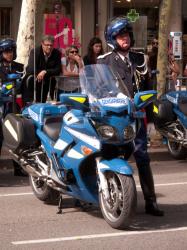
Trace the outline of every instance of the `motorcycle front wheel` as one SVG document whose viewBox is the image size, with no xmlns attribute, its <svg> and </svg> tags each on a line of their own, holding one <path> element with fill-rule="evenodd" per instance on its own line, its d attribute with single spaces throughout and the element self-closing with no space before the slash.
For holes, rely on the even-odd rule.
<svg viewBox="0 0 187 250">
<path fill-rule="evenodd" d="M 128 227 L 132 219 L 134 214 L 135 214 L 137 201 L 137 195 L 136 188 L 134 180 L 132 176 L 128 176 L 111 172 L 105 174 L 108 183 L 109 195 L 109 199 L 106 200 L 102 191 L 99 194 L 99 199 L 101 211 L 106 222 L 112 227 L 116 229 L 123 229 Z"/>
<path fill-rule="evenodd" d="M 167 143 L 169 153 L 176 159 L 181 160 L 186 158 L 187 152 L 187 148 L 183 147 L 181 144 L 174 141 L 168 140 L 168 145 Z"/>
<path fill-rule="evenodd" d="M 33 192 L 38 199 L 47 203 L 57 203 L 59 199 L 59 192 L 55 190 L 50 187 L 42 180 L 38 177 L 35 177 L 30 175 L 29 178 L 30 184 L 32 188 Z"/>
</svg>

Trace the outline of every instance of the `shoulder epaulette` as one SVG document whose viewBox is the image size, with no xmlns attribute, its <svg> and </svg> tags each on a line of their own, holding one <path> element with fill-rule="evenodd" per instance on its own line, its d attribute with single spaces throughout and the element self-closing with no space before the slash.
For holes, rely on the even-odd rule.
<svg viewBox="0 0 187 250">
<path fill-rule="evenodd" d="M 144 55 L 145 53 L 138 51 L 130 51 L 130 53 L 137 55 Z"/>
<path fill-rule="evenodd" d="M 111 54 L 112 52 L 113 51 L 106 53 L 97 57 L 97 59 L 102 59 Z"/>
</svg>

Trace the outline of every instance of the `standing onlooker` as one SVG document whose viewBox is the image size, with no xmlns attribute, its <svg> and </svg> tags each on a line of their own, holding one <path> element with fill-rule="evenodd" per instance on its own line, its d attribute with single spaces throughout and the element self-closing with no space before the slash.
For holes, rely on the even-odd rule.
<svg viewBox="0 0 187 250">
<path fill-rule="evenodd" d="M 90 41 L 88 45 L 87 54 L 83 57 L 84 65 L 95 64 L 96 64 L 97 58 L 99 56 L 103 54 L 104 53 L 101 39 L 97 37 L 93 37 Z"/>
<path fill-rule="evenodd" d="M 169 83 L 167 91 L 171 91 L 176 90 L 177 80 L 178 75 L 180 74 L 180 70 L 179 66 L 176 61 L 173 54 L 169 49 L 168 52 L 168 69 L 169 79 Z"/>
<path fill-rule="evenodd" d="M 148 89 L 152 89 L 157 90 L 157 66 L 158 48 L 158 39 L 156 38 L 155 37 L 152 41 L 151 46 L 152 46 L 151 50 L 148 55 L 148 65 L 149 75 L 147 85 L 148 85 Z M 153 103 L 151 103 L 146 107 L 147 123 L 147 134 L 148 146 L 151 146 L 152 142 L 152 134 L 155 134 L 154 120 L 153 107 Z"/>
<path fill-rule="evenodd" d="M 83 66 L 84 64 L 82 58 L 79 54 L 79 50 L 77 46 L 73 45 L 72 45 L 66 49 L 65 54 L 66 56 L 61 59 L 62 68 L 62 72 L 64 77 L 63 81 L 58 83 L 58 99 L 59 97 L 60 92 L 61 93 L 78 92 L 79 84 L 79 80 L 78 75 L 79 77 L 79 71 Z"/>
<path fill-rule="evenodd" d="M 144 75 L 146 71 L 146 63 L 145 59 L 144 54 L 130 51 L 130 49 L 134 43 L 134 39 L 133 30 L 131 24 L 127 18 L 123 17 L 116 17 L 109 22 L 106 26 L 105 31 L 105 38 L 108 45 L 113 48 L 113 51 L 104 55 L 100 56 L 98 59 L 98 63 L 103 63 L 111 66 L 113 70 L 119 74 L 130 93 L 133 99 L 135 93 L 140 90 L 144 90 L 146 86 L 142 86 L 141 81 L 138 87 L 134 80 L 136 69 Z M 144 195 L 145 203 L 145 209 L 146 213 L 156 216 L 162 216 L 165 214 L 158 207 L 156 200 L 156 196 L 154 186 L 154 182 L 150 164 L 150 159 L 147 150 L 147 137 L 145 125 L 142 118 L 141 127 L 135 139 L 135 149 L 133 154 L 135 158 L 138 169 L 139 176 L 142 189 Z M 129 150 L 134 146 L 129 143 Z"/>
<path fill-rule="evenodd" d="M 148 61 L 148 65 L 150 73 L 150 80 L 149 84 L 151 85 L 150 89 L 155 89 L 156 91 L 157 87 L 157 79 L 156 75 L 157 65 L 158 49 L 158 41 L 155 37 L 152 42 L 152 48 L 149 54 Z M 155 73 L 152 72 L 155 71 Z"/>
<path fill-rule="evenodd" d="M 52 77 L 60 74 L 61 70 L 61 54 L 59 50 L 53 47 L 54 45 L 54 37 L 49 35 L 45 35 L 42 39 L 41 44 L 40 46 L 36 48 L 31 50 L 29 58 L 28 65 L 26 68 L 26 74 L 27 76 L 36 74 L 35 75 L 36 79 L 36 101 L 39 102 L 46 102 L 48 94 L 49 90 L 50 92 L 50 96 L 52 100 L 54 97 L 54 93 L 56 81 Z M 33 80 L 32 82 L 26 89 L 26 83 L 24 92 L 28 92 L 23 94 L 27 94 L 24 98 L 26 102 L 31 101 L 33 100 L 34 88 Z"/>
</svg>

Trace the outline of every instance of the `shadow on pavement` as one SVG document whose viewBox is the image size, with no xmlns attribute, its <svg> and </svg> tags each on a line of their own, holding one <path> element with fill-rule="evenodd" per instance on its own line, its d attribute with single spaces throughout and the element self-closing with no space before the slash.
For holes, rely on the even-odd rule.
<svg viewBox="0 0 187 250">
<path fill-rule="evenodd" d="M 157 217 L 149 215 L 144 214 L 144 208 L 142 208 L 141 207 L 141 212 L 139 212 L 140 209 L 138 209 L 137 213 L 130 228 L 130 230 L 138 230 L 142 231 L 147 230 L 161 230 L 174 228 L 187 227 L 187 212 L 186 214 L 187 208 L 187 204 L 163 204 L 158 207 L 166 213 L 163 217 Z"/>
<path fill-rule="evenodd" d="M 174 158 L 168 153 L 170 152 L 165 151 L 161 151 L 162 150 L 158 151 L 154 152 L 156 151 L 149 151 L 149 155 L 151 159 L 151 161 L 174 161 Z"/>
<path fill-rule="evenodd" d="M 129 228 L 125 229 L 127 231 L 135 231 L 156 230 L 163 230 L 170 229 L 174 228 L 187 227 L 187 204 L 163 204 L 159 206 L 161 210 L 164 210 L 165 214 L 163 217 L 157 217 L 145 214 L 144 210 L 144 206 L 143 204 L 138 206 L 136 214 Z M 104 219 L 99 208 L 93 206 L 89 206 L 85 209 L 80 208 L 76 208 L 76 210 L 70 211 L 66 211 L 66 208 L 74 208 L 73 203 L 74 205 L 74 199 L 65 199 L 64 202 L 63 208 L 63 212 L 64 214 L 69 213 L 74 213 L 80 211 L 87 213 L 92 216 L 98 218 Z"/>
<path fill-rule="evenodd" d="M 16 176 L 14 176 L 14 174 L 13 165 L 11 160 L 0 159 L 0 187 L 12 187 L 27 186 L 29 185 L 29 181 L 28 177 Z"/>
</svg>

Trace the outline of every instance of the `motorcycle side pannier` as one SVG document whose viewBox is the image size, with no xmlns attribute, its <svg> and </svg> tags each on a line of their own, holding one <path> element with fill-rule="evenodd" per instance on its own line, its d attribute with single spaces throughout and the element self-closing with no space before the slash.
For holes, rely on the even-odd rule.
<svg viewBox="0 0 187 250">
<path fill-rule="evenodd" d="M 18 152 L 36 146 L 39 142 L 39 141 L 36 135 L 34 125 L 31 120 L 20 115 L 13 114 L 11 113 L 6 116 L 4 120 L 3 127 L 3 133 L 5 145 L 14 152 Z"/>
<path fill-rule="evenodd" d="M 163 100 L 158 100 L 153 103 L 153 104 L 154 122 L 157 127 L 161 127 L 165 126 L 166 123 L 175 121 L 176 120 L 176 116 L 174 112 L 173 111 L 172 103 L 166 99 L 161 99 Z"/>
</svg>

